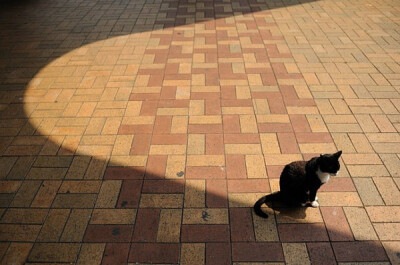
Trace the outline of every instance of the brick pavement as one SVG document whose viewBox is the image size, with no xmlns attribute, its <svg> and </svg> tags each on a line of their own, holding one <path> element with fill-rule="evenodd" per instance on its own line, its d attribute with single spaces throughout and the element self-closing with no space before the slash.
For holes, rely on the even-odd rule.
<svg viewBox="0 0 400 265">
<path fill-rule="evenodd" d="M 400 64 L 399 26 L 400 6 L 397 1 L 220 1 L 186 1 L 168 0 L 146 1 L 26 1 L 2 1 L 0 11 L 0 264 L 46 263 L 107 264 L 145 263 L 180 264 L 321 264 L 400 264 Z M 343 149 L 341 173 L 319 191 L 321 208 L 288 209 L 284 208 L 269 209 L 271 216 L 265 220 L 254 215 L 250 208 L 257 198 L 278 188 L 279 174 L 283 166 L 290 161 Z"/>
</svg>

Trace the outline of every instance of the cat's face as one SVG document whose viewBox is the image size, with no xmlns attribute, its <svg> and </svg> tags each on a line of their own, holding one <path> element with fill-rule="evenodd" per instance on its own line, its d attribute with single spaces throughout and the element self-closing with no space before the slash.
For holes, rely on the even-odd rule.
<svg viewBox="0 0 400 265">
<path fill-rule="evenodd" d="M 328 173 L 333 176 L 336 176 L 340 168 L 339 158 L 342 153 L 342 151 L 339 151 L 339 152 L 332 154 L 324 154 L 320 156 L 320 162 L 319 167 L 320 171 L 325 172 L 323 173 Z"/>
</svg>

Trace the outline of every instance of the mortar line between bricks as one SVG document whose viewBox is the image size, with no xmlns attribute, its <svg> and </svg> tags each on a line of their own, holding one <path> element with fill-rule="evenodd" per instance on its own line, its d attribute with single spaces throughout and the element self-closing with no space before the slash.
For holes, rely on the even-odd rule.
<svg viewBox="0 0 400 265">
<path fill-rule="evenodd" d="M 180 222 L 179 237 L 181 237 L 184 223 L 185 200 L 185 194 L 187 183 L 186 184 L 187 179 L 186 178 L 187 158 L 189 141 L 189 137 L 187 136 L 186 139 L 186 143 L 185 156 L 184 167 L 183 182 L 184 188 L 183 186 L 184 191 L 183 196 L 181 211 Z M 181 262 L 182 254 L 182 244 L 181 242 L 181 246 L 179 249 L 178 260 L 179 264 Z M 186 135 L 189 135 L 188 132 L 189 121 L 190 121 L 189 117 L 189 113 L 188 113 L 186 133 Z M 205 200 L 205 204 L 206 204 L 207 198 L 206 187 L 206 183 L 205 186 L 205 197 L 204 195 Z M 167 169 L 168 163 L 168 159 L 167 157 L 167 162 L 165 172 Z M 204 252 L 205 252 L 206 247 L 204 247 Z M 206 256 L 205 253 L 204 253 L 204 257 Z M 204 149 L 205 151 L 205 146 Z M 204 245 L 205 246 L 205 242 Z"/>
</svg>

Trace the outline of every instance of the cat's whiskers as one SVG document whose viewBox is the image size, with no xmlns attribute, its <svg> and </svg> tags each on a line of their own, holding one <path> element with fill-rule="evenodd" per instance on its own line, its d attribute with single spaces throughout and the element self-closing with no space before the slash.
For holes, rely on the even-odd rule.
<svg viewBox="0 0 400 265">
<path fill-rule="evenodd" d="M 330 173 L 331 176 L 337 176 L 339 173 L 339 171 L 335 172 L 337 173 Z"/>
</svg>

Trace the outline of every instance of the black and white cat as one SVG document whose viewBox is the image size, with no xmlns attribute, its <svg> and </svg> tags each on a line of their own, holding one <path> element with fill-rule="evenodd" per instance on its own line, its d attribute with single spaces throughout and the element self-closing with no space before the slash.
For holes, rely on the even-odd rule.
<svg viewBox="0 0 400 265">
<path fill-rule="evenodd" d="M 279 201 L 290 206 L 306 206 L 309 201 L 312 207 L 319 207 L 318 199 L 316 195 L 318 189 L 329 180 L 331 176 L 336 176 L 340 168 L 339 158 L 343 151 L 338 151 L 337 153 L 320 155 L 319 157 L 315 157 L 307 161 L 297 161 L 286 165 L 283 170 L 280 177 L 280 191 L 264 196 L 257 201 L 254 206 L 255 213 L 260 216 L 266 218 L 269 216 L 261 210 L 262 204 L 274 201 Z"/>
</svg>

